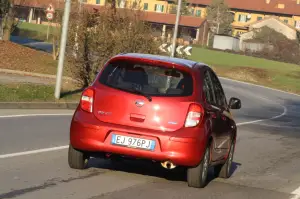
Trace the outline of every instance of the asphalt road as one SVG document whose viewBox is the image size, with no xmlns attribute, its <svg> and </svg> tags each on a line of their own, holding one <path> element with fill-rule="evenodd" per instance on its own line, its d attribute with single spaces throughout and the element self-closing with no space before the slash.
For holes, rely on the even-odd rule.
<svg viewBox="0 0 300 199">
<path fill-rule="evenodd" d="M 17 36 L 11 36 L 10 40 L 15 43 L 26 46 L 32 48 L 49 53 L 53 53 L 52 44 L 53 43 L 43 42 L 36 40 L 31 39 Z"/>
<path fill-rule="evenodd" d="M 26 110 L 0 110 L 0 115 L 12 115 L 10 116 L 0 116 L 0 198 L 41 198 L 46 199 L 61 198 L 84 199 L 102 199 L 106 198 L 121 199 L 127 198 L 132 199 L 143 198 L 147 199 L 160 198 L 167 199 L 176 198 L 247 199 L 245 198 L 283 199 L 300 198 L 300 115 L 300 97 L 259 87 L 237 83 L 232 81 L 222 80 L 228 98 L 232 96 L 239 97 L 242 101 L 242 109 L 233 113 L 238 123 L 238 139 L 234 161 L 234 171 L 232 177 L 226 180 L 218 179 L 212 179 L 205 189 L 196 189 L 187 187 L 184 172 L 180 170 L 172 172 L 167 172 L 158 165 L 147 162 L 126 161 L 122 163 L 114 164 L 107 160 L 91 159 L 88 170 L 82 171 L 76 171 L 69 168 L 67 164 L 67 158 L 68 130 L 72 112 L 68 111 Z M 21 116 L 24 114 L 37 114 L 34 116 Z M 39 150 L 34 152 L 21 153 L 32 150 Z M 62 115 L 50 115 L 54 113 Z"/>
</svg>

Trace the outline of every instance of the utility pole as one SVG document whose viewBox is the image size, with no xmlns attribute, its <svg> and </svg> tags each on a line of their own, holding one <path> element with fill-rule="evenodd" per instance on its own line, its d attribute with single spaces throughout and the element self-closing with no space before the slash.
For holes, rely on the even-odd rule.
<svg viewBox="0 0 300 199">
<path fill-rule="evenodd" d="M 181 7 L 182 0 L 178 0 L 177 12 L 176 16 L 176 20 L 174 30 L 173 37 L 172 46 L 171 57 L 174 57 L 176 46 L 177 35 L 178 31 L 179 19 L 180 19 Z"/>
<path fill-rule="evenodd" d="M 63 20 L 62 28 L 62 32 L 60 46 L 59 60 L 58 64 L 56 80 L 55 94 L 55 98 L 58 99 L 60 98 L 60 94 L 62 81 L 63 68 L 65 53 L 66 46 L 67 40 L 68 28 L 69 20 L 71 5 L 71 0 L 65 0 L 65 6 Z"/>
<path fill-rule="evenodd" d="M 83 0 L 79 0 L 79 12 L 81 13 L 82 8 Z"/>
</svg>

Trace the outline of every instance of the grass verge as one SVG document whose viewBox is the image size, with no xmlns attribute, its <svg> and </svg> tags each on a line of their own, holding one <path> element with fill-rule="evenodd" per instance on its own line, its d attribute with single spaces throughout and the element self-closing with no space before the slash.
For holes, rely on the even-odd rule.
<svg viewBox="0 0 300 199">
<path fill-rule="evenodd" d="M 0 84 L 0 102 L 78 102 L 81 94 L 81 90 L 69 91 L 70 90 L 65 90 L 61 91 L 62 97 L 59 101 L 54 98 L 54 86 L 50 85 L 27 84 Z"/>
<path fill-rule="evenodd" d="M 49 35 L 48 40 L 47 39 L 47 35 L 48 25 L 38 24 L 29 23 L 25 22 L 22 22 L 18 24 L 16 28 L 13 32 L 12 34 L 17 36 L 24 37 L 28 38 L 42 41 L 52 41 L 52 39 L 53 35 L 57 34 L 59 29 L 57 27 L 53 26 L 49 26 Z"/>
<path fill-rule="evenodd" d="M 192 55 L 189 59 L 200 62 L 203 62 L 210 65 L 219 76 L 225 77 L 233 79 L 265 86 L 277 89 L 294 93 L 300 94 L 300 66 L 298 65 L 285 63 L 264 59 L 247 56 L 239 55 L 223 52 L 206 49 L 202 48 L 194 47 Z"/>
<path fill-rule="evenodd" d="M 17 44 L 7 41 L 0 41 L 0 68 L 14 70 L 18 70 L 28 72 L 39 73 L 46 74 L 55 75 L 57 71 L 57 65 L 58 61 L 54 60 L 50 54 Z M 68 67 L 64 67 L 63 75 L 66 76 L 72 77 L 72 73 L 68 69 Z"/>
</svg>

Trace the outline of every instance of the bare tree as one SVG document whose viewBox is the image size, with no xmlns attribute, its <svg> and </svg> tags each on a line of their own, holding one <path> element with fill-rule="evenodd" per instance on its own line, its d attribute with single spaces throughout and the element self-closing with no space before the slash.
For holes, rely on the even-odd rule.
<svg viewBox="0 0 300 199">
<path fill-rule="evenodd" d="M 87 86 L 94 80 L 95 74 L 105 63 L 109 58 L 119 53 L 134 52 L 154 54 L 159 54 L 159 45 L 152 36 L 151 28 L 145 22 L 141 20 L 141 14 L 139 11 L 130 9 L 122 10 L 115 13 L 111 8 L 105 9 L 105 8 L 99 12 L 92 12 L 85 10 L 81 11 L 83 12 L 79 18 L 78 12 L 72 12 L 71 15 L 70 28 L 68 42 L 71 52 L 74 46 L 78 41 L 76 56 L 69 55 L 70 65 L 69 63 L 70 69 L 79 80 L 81 80 L 83 86 Z M 78 39 L 75 42 L 77 26 L 79 26 L 77 34 Z"/>
<path fill-rule="evenodd" d="M 9 40 L 11 32 L 14 26 L 14 10 L 13 12 L 14 6 L 14 2 L 11 0 L 0 0 L 0 40 Z"/>
<path fill-rule="evenodd" d="M 188 0 L 182 0 L 181 13 L 181 15 L 185 15 L 187 16 L 192 15 L 192 12 L 190 10 L 189 5 L 187 1 Z M 175 0 L 173 5 L 170 6 L 170 13 L 172 14 L 176 14 L 178 5 L 178 0 Z"/>
<path fill-rule="evenodd" d="M 229 34 L 231 31 L 231 24 L 234 20 L 233 14 L 230 12 L 229 8 L 225 2 L 224 0 L 213 0 L 211 4 L 207 7 L 207 16 L 206 16 L 209 23 L 210 23 L 211 31 L 214 34 Z"/>
</svg>

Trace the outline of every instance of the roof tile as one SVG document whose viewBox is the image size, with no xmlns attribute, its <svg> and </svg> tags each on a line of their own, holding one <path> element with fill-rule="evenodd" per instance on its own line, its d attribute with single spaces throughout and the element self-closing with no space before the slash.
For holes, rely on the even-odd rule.
<svg viewBox="0 0 300 199">
<path fill-rule="evenodd" d="M 225 0 L 229 7 L 233 9 L 237 9 L 253 11 L 261 12 L 274 13 L 279 14 L 296 15 L 300 16 L 300 4 L 297 4 L 297 0 L 268 0 L 271 2 L 266 4 L 267 0 Z M 211 4 L 212 0 L 187 0 L 191 3 L 203 5 L 207 5 L 206 6 Z M 284 7 L 280 8 L 282 6 L 279 6 L 283 3 Z"/>
</svg>

